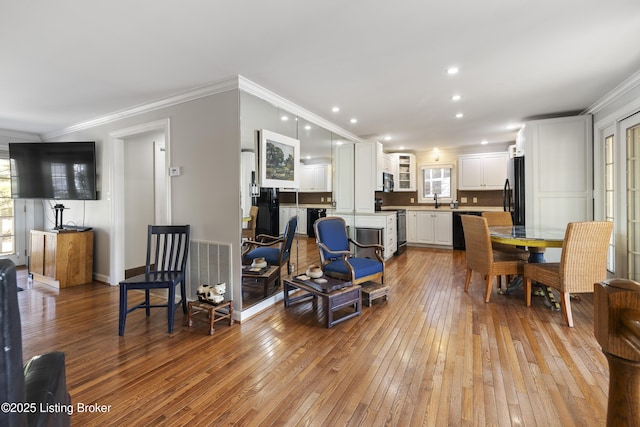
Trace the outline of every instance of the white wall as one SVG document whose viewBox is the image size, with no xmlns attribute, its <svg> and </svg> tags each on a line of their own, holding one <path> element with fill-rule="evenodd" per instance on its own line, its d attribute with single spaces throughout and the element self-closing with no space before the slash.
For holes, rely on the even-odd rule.
<svg viewBox="0 0 640 427">
<path fill-rule="evenodd" d="M 145 265 L 146 250 L 147 225 L 155 224 L 154 179 L 154 140 L 158 137 L 157 133 L 150 135 L 146 134 L 125 138 L 124 147 L 124 176 L 126 181 L 124 202 L 125 206 L 125 240 L 125 268 L 128 269 Z"/>
<path fill-rule="evenodd" d="M 111 170 L 121 171 L 122 165 L 111 165 L 110 133 L 138 125 L 165 119 L 170 119 L 169 152 L 170 166 L 182 166 L 182 175 L 171 178 L 171 200 L 172 220 L 173 224 L 191 224 L 192 239 L 231 243 L 238 252 L 241 226 L 239 187 L 240 141 L 238 120 L 239 100 L 238 90 L 229 90 L 225 92 L 171 106 L 86 129 L 59 136 L 50 140 L 95 140 L 98 160 L 98 201 L 85 201 L 84 223 L 95 229 L 94 274 L 106 281 L 110 281 L 111 207 Z M 64 203 L 72 209 L 65 211 L 65 220 L 73 220 L 83 213 L 82 202 Z M 240 284 L 240 257 L 233 257 L 233 278 L 235 283 Z"/>
</svg>

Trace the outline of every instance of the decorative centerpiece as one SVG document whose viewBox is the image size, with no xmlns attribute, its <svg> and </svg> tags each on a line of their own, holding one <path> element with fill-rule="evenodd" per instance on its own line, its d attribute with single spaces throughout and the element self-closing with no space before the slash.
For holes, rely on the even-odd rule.
<svg viewBox="0 0 640 427">
<path fill-rule="evenodd" d="M 267 262 L 266 262 L 265 258 L 261 257 L 259 258 L 255 258 L 252 262 L 251 267 L 259 268 L 263 268 L 267 266 Z"/>
<path fill-rule="evenodd" d="M 311 278 L 315 279 L 319 278 L 323 276 L 323 270 L 318 266 L 313 265 L 315 266 L 310 266 L 306 271 L 306 275 L 310 277 Z"/>
</svg>

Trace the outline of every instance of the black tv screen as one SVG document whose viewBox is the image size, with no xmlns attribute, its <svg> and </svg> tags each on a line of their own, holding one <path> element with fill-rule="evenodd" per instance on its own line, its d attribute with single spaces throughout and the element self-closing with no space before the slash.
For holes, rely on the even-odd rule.
<svg viewBox="0 0 640 427">
<path fill-rule="evenodd" d="M 95 142 L 37 142 L 35 143 L 9 143 L 12 197 L 16 199 L 48 199 L 71 200 L 93 200 L 97 199 L 96 186 L 96 173 Z"/>
</svg>

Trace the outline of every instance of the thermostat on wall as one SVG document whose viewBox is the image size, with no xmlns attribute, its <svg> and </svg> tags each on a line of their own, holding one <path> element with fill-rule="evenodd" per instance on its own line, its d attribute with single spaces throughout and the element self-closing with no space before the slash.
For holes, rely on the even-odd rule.
<svg viewBox="0 0 640 427">
<path fill-rule="evenodd" d="M 170 167 L 169 170 L 169 176 L 177 176 L 181 175 L 182 171 L 182 168 L 178 166 L 179 167 Z"/>
</svg>

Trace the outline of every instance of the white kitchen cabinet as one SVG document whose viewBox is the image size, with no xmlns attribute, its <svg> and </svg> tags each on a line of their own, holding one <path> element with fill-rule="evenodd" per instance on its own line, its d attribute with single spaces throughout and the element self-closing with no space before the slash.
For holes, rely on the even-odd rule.
<svg viewBox="0 0 640 427">
<path fill-rule="evenodd" d="M 289 220 L 291 216 L 292 209 L 293 208 L 280 206 L 279 209 L 279 233 L 281 236 L 284 232 L 286 225 Z"/>
<path fill-rule="evenodd" d="M 298 218 L 298 222 L 296 232 L 297 234 L 306 235 L 307 233 L 307 208 L 301 207 L 299 207 L 297 211 Z"/>
<path fill-rule="evenodd" d="M 419 211 L 408 211 L 407 216 L 407 239 L 409 243 L 415 243 L 435 245 L 452 246 L 453 242 L 452 231 L 452 216 L 451 212 Z"/>
<path fill-rule="evenodd" d="M 372 213 L 375 211 L 374 201 L 375 197 L 375 191 L 382 191 L 382 179 L 381 164 L 379 163 L 382 152 L 382 145 L 378 142 L 362 142 L 355 144 L 355 187 L 357 190 L 354 194 L 355 212 Z"/>
<path fill-rule="evenodd" d="M 525 123 L 522 138 L 524 145 L 526 197 L 525 204 L 525 216 L 526 224 L 549 228 L 559 228 L 564 229 L 569 222 L 593 220 L 593 182 L 592 117 L 588 115 L 530 121 Z M 560 250 L 548 249 L 545 255 L 547 261 L 554 262 L 559 260 Z"/>
<path fill-rule="evenodd" d="M 406 214 L 406 221 L 407 243 L 413 243 L 417 242 L 417 211 L 408 210 Z"/>
<path fill-rule="evenodd" d="M 301 170 L 301 174 L 300 187 L 299 191 L 304 192 L 332 192 L 331 179 L 331 165 L 327 164 L 318 164 L 316 165 L 302 165 Z"/>
<path fill-rule="evenodd" d="M 458 190 L 499 190 L 503 189 L 507 176 L 508 152 L 500 152 L 496 153 L 484 153 L 459 156 L 459 175 Z"/>
<path fill-rule="evenodd" d="M 296 230 L 296 234 L 307 234 L 307 208 L 297 208 L 294 206 L 280 206 L 279 211 L 279 231 L 280 235 L 282 235 L 288 222 L 294 215 L 298 215 L 298 222 Z"/>
<path fill-rule="evenodd" d="M 354 222 L 356 228 L 360 227 L 367 228 L 381 228 L 383 231 L 383 241 L 384 251 L 383 256 L 385 260 L 391 258 L 397 250 L 397 216 L 395 212 L 390 212 L 384 214 L 380 213 L 372 215 L 355 215 Z"/>
<path fill-rule="evenodd" d="M 378 228 L 383 230 L 382 243 L 384 247 L 383 258 L 386 260 L 392 257 L 397 250 L 397 216 L 395 212 L 391 211 L 387 213 L 365 214 L 346 215 L 338 213 L 334 216 L 339 216 L 345 220 L 346 224 L 349 228 L 349 237 L 355 240 L 355 228 L 361 227 L 364 228 Z"/>
<path fill-rule="evenodd" d="M 394 154 L 388 153 L 383 153 L 382 156 L 382 172 L 390 173 L 394 175 L 394 178 L 397 170 L 397 164 L 396 157 Z"/>
<path fill-rule="evenodd" d="M 394 174 L 395 184 L 394 191 L 416 191 L 416 162 L 415 155 L 410 153 L 394 153 L 396 168 L 396 173 Z"/>
<path fill-rule="evenodd" d="M 354 202 L 355 186 L 355 173 L 354 164 L 355 148 L 354 144 L 344 144 L 336 147 L 335 165 L 334 198 L 336 212 L 353 212 L 355 208 Z"/>
</svg>

